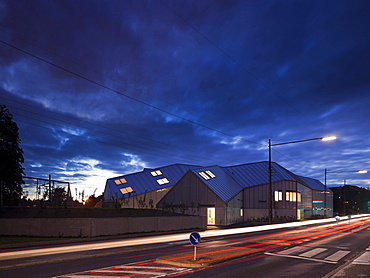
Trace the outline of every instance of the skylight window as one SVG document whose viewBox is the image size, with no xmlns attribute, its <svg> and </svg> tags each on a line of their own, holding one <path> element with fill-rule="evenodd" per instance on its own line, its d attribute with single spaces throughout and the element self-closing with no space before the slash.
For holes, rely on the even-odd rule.
<svg viewBox="0 0 370 278">
<path fill-rule="evenodd" d="M 133 192 L 133 191 L 132 187 L 124 187 L 126 188 L 121 188 L 120 190 L 122 194 L 126 194 L 132 192 Z"/>
<path fill-rule="evenodd" d="M 199 172 L 198 174 L 206 180 L 208 180 L 212 178 L 215 178 L 216 177 L 214 173 L 209 170 L 208 170 L 204 172 Z"/>
<path fill-rule="evenodd" d="M 210 177 L 204 172 L 199 172 L 198 174 L 206 180 L 210 179 Z"/>
<path fill-rule="evenodd" d="M 116 184 L 117 185 L 123 184 L 128 182 L 126 180 L 125 178 L 121 178 L 121 179 L 114 180 L 114 181 Z"/>
<path fill-rule="evenodd" d="M 215 178 L 216 176 L 209 170 L 206 171 L 206 172 L 211 178 Z"/>
<path fill-rule="evenodd" d="M 169 183 L 169 180 L 166 178 L 161 178 L 163 179 L 158 179 L 157 181 L 159 185 L 161 185 Z"/>
<path fill-rule="evenodd" d="M 152 171 L 151 174 L 153 176 L 157 176 L 162 175 L 162 172 L 159 170 L 155 170 L 157 171 Z"/>
</svg>

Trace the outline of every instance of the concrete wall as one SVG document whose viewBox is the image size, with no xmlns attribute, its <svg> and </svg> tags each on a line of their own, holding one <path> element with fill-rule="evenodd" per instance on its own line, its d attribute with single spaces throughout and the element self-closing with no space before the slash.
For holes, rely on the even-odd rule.
<svg viewBox="0 0 370 278">
<path fill-rule="evenodd" d="M 206 217 L 198 216 L 177 216 L 175 217 L 130 217 L 108 218 L 4 218 L 0 219 L 0 235 L 16 235 L 33 236 L 56 237 L 91 237 L 107 235 L 114 235 L 132 233 L 160 231 L 169 231 L 193 229 L 206 229 Z"/>
</svg>

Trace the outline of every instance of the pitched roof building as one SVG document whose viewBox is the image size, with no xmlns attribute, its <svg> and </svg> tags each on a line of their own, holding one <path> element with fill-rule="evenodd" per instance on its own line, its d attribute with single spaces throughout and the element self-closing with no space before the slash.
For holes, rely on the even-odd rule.
<svg viewBox="0 0 370 278">
<path fill-rule="evenodd" d="M 310 178 L 299 176 L 293 173 L 276 163 L 272 163 L 272 207 L 269 206 L 269 198 L 270 190 L 269 185 L 268 162 L 258 162 L 226 167 L 222 167 L 217 165 L 205 167 L 192 165 L 176 164 L 154 169 L 145 169 L 141 172 L 114 178 L 108 179 L 104 193 L 104 202 L 115 201 L 120 201 L 120 207 L 156 208 L 189 214 L 208 216 L 208 225 L 227 225 L 245 221 L 262 221 L 267 219 L 269 210 L 273 210 L 273 218 L 283 220 L 303 219 L 318 216 L 332 216 L 332 192 L 326 189 L 320 181 Z"/>
</svg>

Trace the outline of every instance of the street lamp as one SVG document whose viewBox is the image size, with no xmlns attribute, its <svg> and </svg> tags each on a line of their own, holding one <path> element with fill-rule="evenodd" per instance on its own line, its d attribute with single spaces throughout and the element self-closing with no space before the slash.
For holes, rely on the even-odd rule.
<svg viewBox="0 0 370 278">
<path fill-rule="evenodd" d="M 308 139 L 293 141 L 281 143 L 272 144 L 270 139 L 269 138 L 268 144 L 269 154 L 269 158 L 268 156 L 269 162 L 268 166 L 269 168 L 268 172 L 269 178 L 269 202 L 268 206 L 269 212 L 269 224 L 273 223 L 272 222 L 273 215 L 272 210 L 273 205 L 272 186 L 272 162 L 271 147 L 274 146 L 284 145 L 310 141 L 319 140 L 325 141 L 329 141 L 337 139 L 337 137 L 335 136 L 327 136 L 329 137 L 324 137 Z"/>
<path fill-rule="evenodd" d="M 324 201 L 324 214 L 326 217 L 326 200 L 327 184 L 327 174 L 330 173 L 345 173 L 349 172 L 356 173 L 360 173 L 362 174 L 367 173 L 367 170 L 363 170 L 341 171 L 330 171 L 329 173 L 325 167 L 325 171 L 324 182 L 325 186 Z"/>
</svg>

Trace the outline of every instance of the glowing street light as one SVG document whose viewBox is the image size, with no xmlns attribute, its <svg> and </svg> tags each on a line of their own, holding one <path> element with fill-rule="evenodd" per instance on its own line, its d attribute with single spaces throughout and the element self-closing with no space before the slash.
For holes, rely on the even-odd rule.
<svg viewBox="0 0 370 278">
<path fill-rule="evenodd" d="M 358 173 L 363 174 L 368 172 L 367 170 L 363 170 L 341 171 L 330 171 L 330 172 L 325 169 L 325 175 L 324 180 L 325 188 L 324 205 L 324 214 L 326 217 L 326 200 L 327 184 L 327 173 L 348 173 L 346 172 Z"/>
<path fill-rule="evenodd" d="M 268 165 L 269 169 L 268 173 L 269 177 L 269 202 L 268 206 L 269 212 L 269 224 L 273 223 L 272 222 L 273 215 L 272 210 L 273 205 L 272 186 L 272 161 L 271 156 L 272 158 L 271 151 L 271 147 L 274 146 L 284 145 L 310 141 L 319 140 L 325 141 L 329 141 L 337 139 L 337 137 L 335 136 L 326 136 L 328 137 L 323 137 L 308 139 L 293 141 L 281 143 L 271 144 L 271 140 L 270 138 L 268 142 L 269 156 L 269 163 Z M 325 192 L 326 190 L 326 185 L 325 187 Z"/>
<path fill-rule="evenodd" d="M 324 137 L 320 139 L 323 141 L 328 141 L 335 140 L 338 138 L 335 136 L 327 136 L 329 137 Z"/>
</svg>

